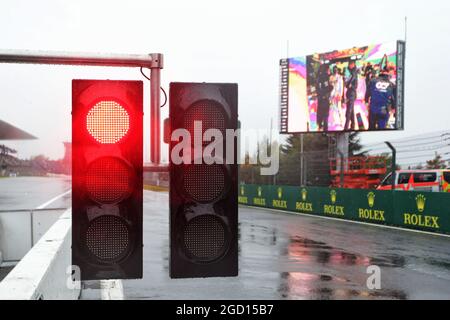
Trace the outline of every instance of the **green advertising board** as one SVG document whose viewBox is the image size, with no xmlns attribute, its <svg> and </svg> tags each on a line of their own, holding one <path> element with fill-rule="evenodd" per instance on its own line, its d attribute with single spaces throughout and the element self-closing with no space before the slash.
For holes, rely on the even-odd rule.
<svg viewBox="0 0 450 320">
<path fill-rule="evenodd" d="M 450 193 L 395 191 L 386 191 L 359 189 L 325 188 L 319 187 L 302 187 L 271 185 L 240 185 L 239 198 L 239 203 L 246 205 L 329 217 L 363 222 L 368 223 L 387 225 L 441 233 L 450 233 Z"/>
<path fill-rule="evenodd" d="M 395 225 L 407 228 L 444 233 L 450 233 L 450 223 L 449 219 L 450 215 L 450 193 L 442 193 L 403 191 L 404 192 L 398 191 L 394 193 L 394 197 Z"/>
</svg>

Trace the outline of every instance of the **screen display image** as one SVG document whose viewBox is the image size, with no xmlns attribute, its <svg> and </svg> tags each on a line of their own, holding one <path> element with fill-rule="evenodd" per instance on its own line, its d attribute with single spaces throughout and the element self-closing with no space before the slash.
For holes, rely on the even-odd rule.
<svg viewBox="0 0 450 320">
<path fill-rule="evenodd" d="M 283 110 L 283 103 L 281 115 L 285 115 L 284 124 L 281 129 L 281 133 L 322 132 L 396 130 L 403 128 L 403 63 L 404 56 L 402 42 L 392 42 L 293 58 L 285 59 L 286 84 L 287 90 L 282 91 L 281 101 L 287 101 L 284 106 L 287 110 Z"/>
</svg>

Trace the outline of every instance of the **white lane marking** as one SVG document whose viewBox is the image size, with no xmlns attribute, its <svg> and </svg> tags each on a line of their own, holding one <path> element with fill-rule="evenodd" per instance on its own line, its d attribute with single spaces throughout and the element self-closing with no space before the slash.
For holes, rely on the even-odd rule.
<svg viewBox="0 0 450 320">
<path fill-rule="evenodd" d="M 102 280 L 100 281 L 101 293 L 101 299 L 104 300 L 124 300 L 123 288 L 122 281 L 120 280 Z"/>
<path fill-rule="evenodd" d="M 37 209 L 43 209 L 52 203 L 66 195 L 72 192 L 70 188 L 69 190 L 53 198 L 41 205 L 36 208 Z"/>
<path fill-rule="evenodd" d="M 298 215 L 308 217 L 326 219 L 335 221 L 346 222 L 368 226 L 383 228 L 387 228 L 395 230 L 410 232 L 435 236 L 445 237 L 450 238 L 450 235 L 430 232 L 418 230 L 403 228 L 393 226 L 374 224 L 370 223 L 351 220 L 340 219 L 338 218 L 328 217 L 310 214 L 306 214 L 299 212 L 294 212 L 288 211 L 269 208 L 262 208 L 239 204 L 241 206 L 258 210 L 265 210 L 292 215 Z"/>
</svg>

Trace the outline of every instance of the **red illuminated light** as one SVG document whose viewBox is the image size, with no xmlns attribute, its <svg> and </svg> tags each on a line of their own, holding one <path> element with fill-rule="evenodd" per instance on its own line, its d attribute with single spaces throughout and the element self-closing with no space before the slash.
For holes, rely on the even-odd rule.
<svg viewBox="0 0 450 320">
<path fill-rule="evenodd" d="M 129 129 L 129 114 L 121 105 L 114 101 L 101 101 L 94 105 L 87 115 L 87 129 L 95 140 L 103 144 L 113 144 L 119 142 L 127 133 Z"/>
<path fill-rule="evenodd" d="M 128 196 L 130 192 L 132 184 L 132 180 L 130 170 L 126 163 L 117 158 L 111 157 L 103 157 L 94 161 L 88 168 L 86 175 L 86 189 L 91 199 L 101 204 L 113 204 L 122 200 Z"/>
</svg>

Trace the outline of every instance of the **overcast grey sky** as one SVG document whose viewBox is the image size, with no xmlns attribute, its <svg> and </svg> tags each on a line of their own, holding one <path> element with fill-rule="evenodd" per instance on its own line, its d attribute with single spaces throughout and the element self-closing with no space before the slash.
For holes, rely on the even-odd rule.
<svg viewBox="0 0 450 320">
<path fill-rule="evenodd" d="M 170 81 L 196 81 L 237 82 L 239 86 L 239 113 L 243 128 L 269 129 L 271 117 L 277 123 L 278 109 L 279 59 L 287 55 L 287 40 L 289 40 L 289 56 L 295 56 L 400 39 L 404 39 L 404 17 L 408 15 L 408 30 L 406 84 L 405 131 L 392 133 L 363 133 L 363 141 L 371 143 L 431 131 L 448 129 L 450 120 L 449 86 L 450 80 L 450 20 L 448 16 L 450 2 L 437 0 L 419 1 L 358 1 L 348 0 L 334 1 L 245 1 L 241 0 L 213 1 L 111 1 L 44 1 L 0 0 L 0 48 L 5 49 L 19 49 L 122 53 L 141 53 L 160 52 L 165 55 L 165 67 L 162 74 L 163 86 L 167 88 Z M 43 153 L 54 159 L 62 157 L 64 149 L 61 142 L 71 140 L 71 78 L 124 79 L 142 79 L 138 69 L 126 69 L 86 67 L 14 65 L 0 64 L 0 118 L 38 136 L 40 140 L 7 144 L 18 149 L 20 158 Z M 147 91 L 144 109 L 149 107 Z M 145 150 L 148 159 L 148 133 Z M 164 107 L 163 117 L 167 116 L 168 107 Z"/>
</svg>

